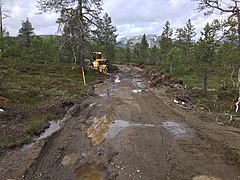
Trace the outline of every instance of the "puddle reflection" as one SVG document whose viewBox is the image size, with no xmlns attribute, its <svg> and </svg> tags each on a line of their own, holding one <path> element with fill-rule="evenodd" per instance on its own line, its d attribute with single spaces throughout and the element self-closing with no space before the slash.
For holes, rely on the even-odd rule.
<svg viewBox="0 0 240 180">
<path fill-rule="evenodd" d="M 193 132 L 191 128 L 186 126 L 186 125 L 176 122 L 172 121 L 165 121 L 167 122 L 163 122 L 163 127 L 165 128 L 172 133 L 175 137 L 179 138 L 184 137 L 184 138 L 188 137 L 192 137 Z"/>
</svg>

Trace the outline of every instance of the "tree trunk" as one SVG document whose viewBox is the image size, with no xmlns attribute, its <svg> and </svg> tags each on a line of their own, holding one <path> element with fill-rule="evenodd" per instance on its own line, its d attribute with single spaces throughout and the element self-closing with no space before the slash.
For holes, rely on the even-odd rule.
<svg viewBox="0 0 240 180">
<path fill-rule="evenodd" d="M 80 66 L 83 67 L 84 67 L 84 35 L 83 14 L 82 0 L 78 0 L 78 4 L 79 10 L 78 8 L 79 14 L 79 37 L 78 35 L 79 39 L 79 50 Z"/>
<path fill-rule="evenodd" d="M 0 44 L 1 42 L 0 47 L 0 60 L 2 58 L 3 48 L 3 24 L 2 19 L 3 21 L 2 12 L 2 4 L 0 0 Z"/>
<path fill-rule="evenodd" d="M 237 85 L 239 93 L 238 91 L 239 94 L 238 95 L 238 100 L 236 104 L 236 113 L 237 113 L 239 109 L 240 97 L 240 70 L 239 68 L 238 75 L 238 81 Z"/>
<path fill-rule="evenodd" d="M 238 20 L 238 45 L 240 48 L 240 12 L 239 10 L 237 14 L 238 18 L 237 16 Z"/>
<path fill-rule="evenodd" d="M 207 71 L 207 67 L 205 67 L 204 78 L 204 95 L 208 94 L 207 93 L 207 84 L 208 76 Z"/>
</svg>

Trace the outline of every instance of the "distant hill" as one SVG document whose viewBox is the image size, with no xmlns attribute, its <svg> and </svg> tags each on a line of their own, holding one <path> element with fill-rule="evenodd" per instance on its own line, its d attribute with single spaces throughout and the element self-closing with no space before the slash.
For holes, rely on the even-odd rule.
<svg viewBox="0 0 240 180">
<path fill-rule="evenodd" d="M 134 45 L 141 42 L 143 35 L 139 35 L 137 36 L 128 36 L 120 38 L 118 42 L 119 42 L 119 46 L 126 46 L 127 43 L 131 43 L 129 44 Z M 159 44 L 160 39 L 160 35 L 154 34 L 147 34 L 146 37 L 150 47 L 153 47 L 154 45 L 158 46 Z"/>
</svg>

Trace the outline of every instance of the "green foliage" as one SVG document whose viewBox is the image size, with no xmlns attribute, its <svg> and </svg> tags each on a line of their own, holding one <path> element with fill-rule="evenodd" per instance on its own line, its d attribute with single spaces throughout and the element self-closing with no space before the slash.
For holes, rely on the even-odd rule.
<svg viewBox="0 0 240 180">
<path fill-rule="evenodd" d="M 146 38 L 146 35 L 144 34 L 141 41 L 140 46 L 139 57 L 139 61 L 142 63 L 148 63 L 149 61 L 149 45 Z"/>
<path fill-rule="evenodd" d="M 2 133 L 1 132 L 0 141 L 0 150 L 2 149 L 15 147 L 16 146 L 21 145 L 28 142 L 32 139 L 29 135 L 19 132 L 7 130 Z"/>
<path fill-rule="evenodd" d="M 98 45 L 98 51 L 100 50 L 106 54 L 107 59 L 111 59 L 110 60 L 114 59 L 115 50 L 116 42 L 116 36 L 117 38 L 116 31 L 117 31 L 116 27 L 112 25 L 112 21 L 108 14 L 106 12 L 101 21 L 99 18 L 98 22 L 98 26 L 95 32 L 96 36 L 96 41 Z"/>
<path fill-rule="evenodd" d="M 31 59 L 25 60 L 21 58 L 9 58 L 3 60 L 1 68 L 2 74 L 4 77 L 4 83 L 0 89 L 0 96 L 10 99 L 13 104 L 17 104 L 21 108 L 30 108 L 36 106 L 40 103 L 46 101 L 52 102 L 56 102 L 62 100 L 69 99 L 74 101 L 77 97 L 86 95 L 88 91 L 88 87 L 83 87 L 82 75 L 79 67 L 72 70 L 71 64 L 63 62 L 57 63 L 49 61 L 45 62 L 35 60 L 34 63 Z M 87 83 L 95 79 L 94 74 L 89 73 L 87 76 Z"/>
<path fill-rule="evenodd" d="M 18 37 L 21 45 L 23 45 L 27 47 L 30 47 L 31 40 L 33 35 L 34 35 L 34 29 L 28 18 L 27 18 L 25 22 L 23 20 L 22 22 L 22 26 L 19 30 L 19 34 Z"/>
<path fill-rule="evenodd" d="M 60 13 L 60 17 L 57 21 L 59 24 L 63 33 L 64 41 L 61 46 L 64 50 L 64 54 L 70 59 L 74 59 L 74 63 L 78 63 L 80 60 L 81 66 L 84 66 L 84 53 L 86 53 L 88 48 L 87 47 L 89 44 L 87 40 L 89 40 L 92 34 L 92 30 L 98 26 L 98 20 L 100 19 L 99 15 L 101 14 L 102 7 L 101 9 L 102 0 L 87 0 L 81 1 L 77 0 L 65 1 L 46 0 L 42 1 L 39 1 L 39 8 L 42 12 L 53 11 Z"/>
<path fill-rule="evenodd" d="M 40 114 L 34 115 L 28 119 L 26 120 L 25 125 L 25 131 L 30 134 L 35 134 L 33 133 L 39 134 L 47 125 L 48 127 L 48 121 L 52 120 L 56 120 L 58 118 L 57 114 L 52 113 L 48 113 L 46 114 Z"/>
<path fill-rule="evenodd" d="M 163 28 L 163 31 L 161 35 L 160 46 L 162 56 L 163 55 L 165 55 L 170 51 L 172 43 L 172 38 L 171 40 L 173 32 L 173 31 L 171 27 L 170 28 L 170 23 L 168 20 Z"/>
</svg>

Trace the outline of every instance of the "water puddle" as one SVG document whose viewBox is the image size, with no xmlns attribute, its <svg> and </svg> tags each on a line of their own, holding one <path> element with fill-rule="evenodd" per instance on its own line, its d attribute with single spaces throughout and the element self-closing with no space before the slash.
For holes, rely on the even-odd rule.
<svg viewBox="0 0 240 180">
<path fill-rule="evenodd" d="M 21 149 L 21 151 L 24 151 L 32 148 L 34 144 L 35 143 L 32 143 L 28 144 L 24 144 Z"/>
<path fill-rule="evenodd" d="M 140 80 L 140 75 L 134 74 L 133 77 L 133 81 L 132 79 L 133 84 L 136 89 L 134 89 L 133 88 L 132 93 L 140 93 L 144 91 L 147 91 L 148 87 L 144 82 L 141 78 Z"/>
<path fill-rule="evenodd" d="M 103 116 L 105 117 L 96 118 L 96 116 L 93 120 L 93 124 L 88 128 L 84 131 L 91 140 L 92 145 L 95 146 L 101 143 L 106 139 L 111 139 L 115 137 L 120 131 L 128 127 L 159 127 L 159 126 L 151 124 L 139 124 L 133 123 L 126 121 L 122 120 L 118 120 L 112 121 L 111 117 L 109 116 Z"/>
<path fill-rule="evenodd" d="M 176 138 L 183 138 L 192 137 L 192 133 L 193 135 L 192 129 L 188 127 L 185 125 L 181 124 L 177 122 L 171 121 L 165 121 L 167 122 L 163 122 L 163 127 L 170 131 Z"/>
<path fill-rule="evenodd" d="M 34 140 L 35 141 L 36 141 L 46 138 L 50 136 L 61 128 L 60 123 L 60 121 L 50 121 L 50 123 L 49 121 L 50 125 L 39 137 Z M 36 142 L 32 142 L 34 143 L 24 144 L 21 149 L 22 151 L 27 150 L 32 148 L 35 143 Z"/>
<path fill-rule="evenodd" d="M 121 82 L 120 77 L 117 77 L 114 82 L 116 83 L 120 83 Z"/>
<path fill-rule="evenodd" d="M 100 118 L 95 118 L 93 119 L 93 123 L 87 130 L 87 136 L 92 139 L 91 140 L 92 145 L 96 146 L 97 145 L 104 141 L 106 135 L 110 128 L 111 122 L 112 124 L 112 118 L 111 120 L 110 116 L 105 116 Z"/>
<path fill-rule="evenodd" d="M 200 176 L 193 177 L 193 179 L 191 180 L 221 180 L 223 179 L 211 176 L 202 175 Z"/>
<path fill-rule="evenodd" d="M 66 155 L 63 159 L 61 163 L 62 163 L 62 165 L 66 166 L 70 166 L 75 164 L 77 162 L 78 158 L 79 157 L 75 154 L 68 154 L 70 155 Z"/>
<path fill-rule="evenodd" d="M 120 131 L 128 127 L 157 127 L 156 125 L 150 124 L 139 124 L 131 123 L 127 121 L 121 120 L 116 120 L 114 121 L 113 121 L 111 125 L 108 133 L 106 137 L 106 139 L 111 139 L 115 137 Z"/>
<path fill-rule="evenodd" d="M 102 165 L 92 165 L 88 163 L 74 170 L 75 176 L 74 180 L 105 180 L 110 179 L 110 173 L 106 171 L 106 168 Z"/>
<path fill-rule="evenodd" d="M 115 96 L 116 94 L 112 92 L 112 88 L 108 88 L 107 91 L 99 94 L 100 97 L 106 97 Z"/>
<path fill-rule="evenodd" d="M 88 106 L 92 107 L 96 105 L 98 103 L 95 102 L 91 104 Z"/>
<path fill-rule="evenodd" d="M 61 128 L 59 124 L 59 121 L 50 121 L 50 125 L 49 128 L 48 128 L 42 133 L 38 139 L 41 139 L 46 138 L 50 136 Z"/>
<path fill-rule="evenodd" d="M 110 126 L 110 128 L 107 135 L 106 139 L 110 139 L 115 137 L 121 130 L 126 128 L 132 125 L 131 123 L 123 120 L 117 120 L 113 122 Z"/>
<path fill-rule="evenodd" d="M 141 82 L 136 82 L 135 85 L 135 87 L 143 89 L 146 89 L 147 87 L 147 85 L 145 83 Z"/>
<path fill-rule="evenodd" d="M 138 93 L 149 91 L 145 89 L 133 89 L 131 92 L 135 94 Z"/>
</svg>

